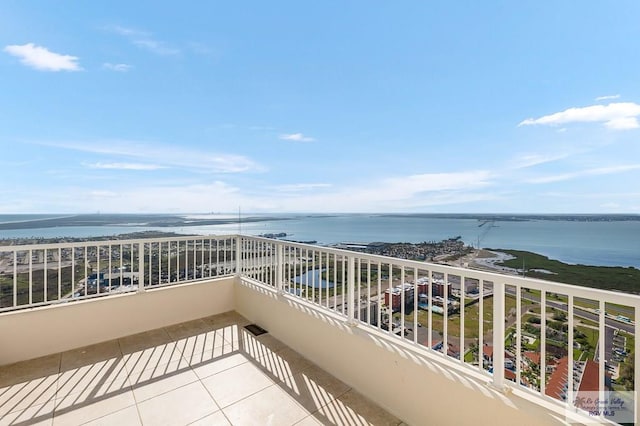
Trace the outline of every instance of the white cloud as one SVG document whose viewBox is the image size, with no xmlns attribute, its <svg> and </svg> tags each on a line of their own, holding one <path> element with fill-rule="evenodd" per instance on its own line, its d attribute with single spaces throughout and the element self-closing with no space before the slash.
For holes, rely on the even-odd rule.
<svg viewBox="0 0 640 426">
<path fill-rule="evenodd" d="M 605 123 L 605 127 L 615 130 L 627 130 L 636 128 L 640 127 L 638 121 L 635 117 L 622 117 L 620 118 L 616 118 L 609 121 Z"/>
<path fill-rule="evenodd" d="M 527 180 L 528 183 L 540 184 L 541 183 L 550 183 L 568 180 L 586 176 L 603 175 L 621 173 L 634 170 L 640 170 L 640 164 L 633 164 L 629 165 L 622 165 L 589 169 L 574 172 L 540 177 Z"/>
<path fill-rule="evenodd" d="M 122 63 L 115 64 L 111 63 L 103 63 L 103 68 L 114 71 L 121 72 L 125 72 L 129 71 L 132 67 L 131 65 Z"/>
<path fill-rule="evenodd" d="M 494 191 L 483 191 L 490 186 L 491 173 L 486 171 L 467 171 L 458 173 L 432 173 L 401 176 L 330 187 L 322 191 L 281 193 L 275 196 L 267 191 L 267 195 L 246 200 L 242 209 L 251 210 L 251 206 L 270 211 L 315 212 L 401 212 L 410 209 L 422 209 L 430 206 L 464 204 L 464 203 L 499 198 L 499 194 Z"/>
<path fill-rule="evenodd" d="M 124 37 L 128 39 L 133 44 L 138 47 L 158 55 L 167 56 L 180 54 L 181 50 L 166 43 L 158 40 L 154 38 L 152 33 L 137 29 L 118 26 L 105 27 L 106 30 Z"/>
<path fill-rule="evenodd" d="M 583 107 L 570 108 L 566 110 L 537 118 L 530 118 L 522 121 L 518 126 L 533 125 L 556 125 L 581 122 L 598 122 L 603 123 L 608 128 L 615 130 L 626 130 L 640 127 L 637 117 L 640 116 L 640 105 L 632 102 L 627 102 L 623 103 L 611 103 L 607 105 L 595 105 Z"/>
<path fill-rule="evenodd" d="M 166 43 L 149 38 L 139 39 L 133 40 L 133 44 L 139 47 L 149 51 L 156 54 L 164 56 L 176 55 L 180 53 L 180 50 L 174 47 L 167 45 Z"/>
<path fill-rule="evenodd" d="M 108 198 L 113 198 L 118 196 L 118 193 L 114 191 L 102 190 L 95 190 L 89 192 L 89 196 L 92 197 L 96 197 L 105 198 L 110 197 Z"/>
<path fill-rule="evenodd" d="M 613 202 L 608 202 L 600 205 L 601 208 L 608 209 L 616 209 L 614 210 L 620 209 L 621 205 L 619 203 Z"/>
<path fill-rule="evenodd" d="M 515 158 L 512 162 L 511 169 L 520 169 L 527 168 L 563 159 L 568 157 L 568 154 L 547 155 L 537 154 L 526 154 Z"/>
<path fill-rule="evenodd" d="M 600 96 L 595 98 L 596 101 L 611 100 L 620 98 L 620 95 L 618 94 L 614 95 L 612 95 Z"/>
<path fill-rule="evenodd" d="M 216 173 L 233 173 L 262 171 L 263 167 L 246 157 L 232 154 L 223 154 L 191 149 L 178 146 L 172 146 L 133 141 L 119 140 L 108 140 L 88 143 L 70 142 L 36 142 L 41 145 L 105 155 L 123 157 L 151 163 L 164 167 L 177 167 L 195 172 Z"/>
<path fill-rule="evenodd" d="M 275 186 L 274 188 L 278 191 L 285 192 L 298 192 L 330 187 L 333 185 L 326 183 L 301 183 L 299 184 L 291 184 Z"/>
<path fill-rule="evenodd" d="M 23 45 L 9 45 L 4 48 L 4 51 L 11 55 L 18 57 L 23 64 L 32 68 L 43 71 L 81 71 L 82 69 L 77 62 L 79 58 L 75 56 L 59 54 L 48 50 L 47 48 L 35 45 L 31 42 Z"/>
<path fill-rule="evenodd" d="M 153 164 L 133 163 L 103 163 L 100 162 L 92 164 L 88 164 L 87 167 L 97 169 L 107 169 L 130 170 L 155 170 L 165 168 L 162 166 Z"/>
<path fill-rule="evenodd" d="M 285 140 L 301 142 L 311 142 L 315 140 L 314 138 L 306 136 L 301 133 L 293 133 L 291 134 L 283 134 L 278 137 L 282 140 Z"/>
<path fill-rule="evenodd" d="M 308 185 L 308 189 L 317 186 L 324 189 L 316 191 L 273 192 L 273 187 L 241 187 L 223 180 L 203 181 L 144 181 L 132 186 L 119 181 L 87 181 L 83 179 L 74 179 L 71 185 L 54 192 L 38 188 L 28 192 L 22 191 L 11 197 L 24 211 L 48 211 L 71 212 L 95 210 L 121 212 L 159 212 L 236 211 L 240 205 L 243 212 L 384 212 L 405 212 L 411 209 L 423 211 L 430 206 L 454 205 L 500 199 L 504 195 L 494 190 L 490 185 L 491 174 L 486 171 L 467 171 L 459 173 L 435 173 L 400 176 L 384 179 L 365 180 L 344 185 L 332 185 L 324 183 L 301 184 L 296 186 Z M 29 205 L 20 204 L 20 196 L 28 194 L 24 201 Z"/>
<path fill-rule="evenodd" d="M 120 35 L 128 37 L 146 37 L 151 35 L 148 32 L 132 28 L 124 27 L 115 25 L 117 26 L 106 27 L 106 29 L 112 32 L 114 32 Z"/>
</svg>

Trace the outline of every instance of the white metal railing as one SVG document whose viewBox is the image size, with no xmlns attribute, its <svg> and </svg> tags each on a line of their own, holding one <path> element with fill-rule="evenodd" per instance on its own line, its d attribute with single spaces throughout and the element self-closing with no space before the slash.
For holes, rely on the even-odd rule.
<svg viewBox="0 0 640 426">
<path fill-rule="evenodd" d="M 597 364 L 597 385 L 591 390 L 602 393 L 607 389 L 635 391 L 640 385 L 639 374 L 629 376 L 630 366 L 638 363 L 637 337 L 640 296 L 487 272 L 257 237 L 239 236 L 181 237 L 6 246 L 0 248 L 0 312 L 134 291 L 234 274 L 272 288 L 285 297 L 299 299 L 342 316 L 349 325 L 379 332 L 426 352 L 436 355 L 477 371 L 497 389 L 514 388 L 536 397 L 563 404 L 570 410 L 588 369 Z M 565 357 L 566 371 L 559 371 L 566 381 L 558 383 L 554 368 Z M 634 412 L 637 420 L 637 398 L 633 397 Z"/>
<path fill-rule="evenodd" d="M 0 246 L 0 312 L 103 296 L 119 293 L 145 290 L 149 288 L 170 285 L 236 273 L 236 238 L 227 236 L 216 237 L 212 236 L 203 237 L 197 236 L 129 240 L 89 241 L 66 243 Z"/>
<path fill-rule="evenodd" d="M 638 333 L 637 315 L 640 309 L 640 296 L 476 270 L 387 257 L 290 242 L 242 236 L 239 243 L 240 275 L 272 287 L 288 297 L 298 298 L 342 315 L 349 324 L 375 329 L 395 339 L 402 339 L 418 348 L 444 357 L 481 372 L 496 389 L 517 388 L 530 395 L 563 404 L 571 410 L 574 399 L 587 391 L 596 392 L 603 400 L 605 390 L 620 390 L 637 417 L 637 399 L 632 392 L 640 386 L 639 375 L 628 372 L 639 357 L 635 337 Z M 566 356 L 566 370 L 555 373 L 556 365 Z M 588 386 L 593 374 L 597 374 L 596 385 Z M 598 368 L 586 367 L 595 360 Z"/>
</svg>

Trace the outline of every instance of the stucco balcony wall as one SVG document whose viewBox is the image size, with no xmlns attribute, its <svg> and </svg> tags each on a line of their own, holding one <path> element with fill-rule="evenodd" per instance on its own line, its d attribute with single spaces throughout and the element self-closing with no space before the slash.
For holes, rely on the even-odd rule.
<svg viewBox="0 0 640 426">
<path fill-rule="evenodd" d="M 150 289 L 139 292 L 108 296 L 99 298 L 9 312 L 0 315 L 0 365 L 36 358 L 183 322 L 234 310 L 234 277 L 226 277 L 197 282 Z"/>
<path fill-rule="evenodd" d="M 327 311 L 319 311 L 303 301 L 242 278 L 236 285 L 236 311 L 262 327 L 305 357 L 367 396 L 383 408 L 412 425 L 440 424 L 471 425 L 485 424 L 500 425 L 545 425 L 566 424 L 562 411 L 530 402 L 521 395 L 494 390 L 469 370 L 441 357 L 417 353 L 399 339 L 383 335 L 365 326 L 351 327 L 342 318 Z"/>
</svg>

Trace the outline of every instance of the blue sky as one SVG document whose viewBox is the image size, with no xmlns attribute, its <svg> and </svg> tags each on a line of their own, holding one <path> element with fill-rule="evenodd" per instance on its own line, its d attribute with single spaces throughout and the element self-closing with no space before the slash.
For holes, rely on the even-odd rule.
<svg viewBox="0 0 640 426">
<path fill-rule="evenodd" d="M 382 2 L 372 1 L 282 2 L 90 2 L 62 7 L 58 1 L 1 1 L 0 7 L 0 135 L 2 179 L 0 213 L 151 212 L 287 212 L 397 212 L 640 213 L 640 45 L 640 2 L 520 2 Z"/>
</svg>

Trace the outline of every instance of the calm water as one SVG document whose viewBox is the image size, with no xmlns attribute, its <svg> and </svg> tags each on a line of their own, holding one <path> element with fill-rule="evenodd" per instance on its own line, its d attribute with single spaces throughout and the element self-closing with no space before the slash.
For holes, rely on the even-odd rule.
<svg viewBox="0 0 640 426">
<path fill-rule="evenodd" d="M 332 216 L 298 216 L 288 220 L 269 221 L 237 224 L 160 228 L 154 227 L 117 225 L 85 227 L 64 227 L 10 230 L 0 230 L 0 238 L 35 237 L 89 237 L 118 234 L 148 230 L 156 230 L 179 233 L 212 234 L 235 234 L 241 229 L 242 233 L 254 235 L 266 233 L 286 232 L 288 239 L 307 241 L 315 240 L 320 244 L 333 244 L 343 242 L 409 242 L 436 241 L 461 235 L 466 244 L 488 248 L 519 249 L 539 253 L 568 263 L 611 266 L 633 266 L 640 269 L 640 221 L 586 222 L 555 220 L 499 221 L 482 224 L 476 219 L 440 218 L 407 216 L 353 215 Z M 8 222 L 7 216 L 0 215 L 0 222 Z"/>
<path fill-rule="evenodd" d="M 243 232 L 254 234 L 270 232 L 291 232 L 290 240 L 316 240 L 321 244 L 330 244 L 340 242 L 370 242 L 374 241 L 397 242 L 416 242 L 440 240 L 460 235 L 466 244 L 477 246 L 479 241 L 480 247 L 527 250 L 569 263 L 610 266 L 632 266 L 640 268 L 640 221 L 585 222 L 549 220 L 511 221 L 488 223 L 480 227 L 477 219 L 455 219 L 412 217 L 348 216 L 303 218 L 281 222 L 264 222 L 243 225 Z"/>
</svg>

